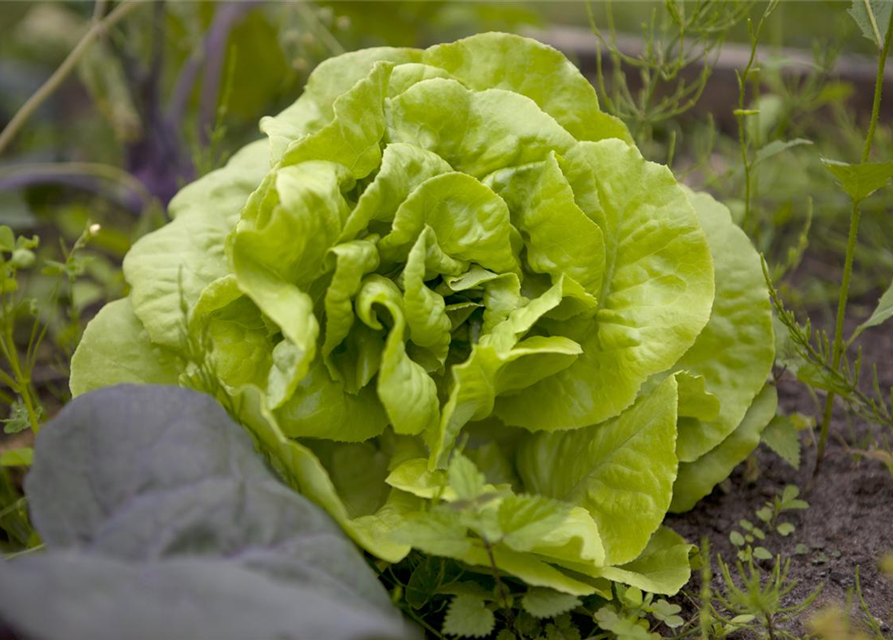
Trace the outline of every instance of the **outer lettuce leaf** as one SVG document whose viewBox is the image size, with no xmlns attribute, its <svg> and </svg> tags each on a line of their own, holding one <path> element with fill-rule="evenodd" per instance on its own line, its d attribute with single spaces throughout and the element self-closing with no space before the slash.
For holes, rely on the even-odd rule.
<svg viewBox="0 0 893 640">
<path fill-rule="evenodd" d="M 583 354 L 571 366 L 529 388 L 522 394 L 497 399 L 496 413 L 505 423 L 535 430 L 563 429 L 597 423 L 615 416 L 632 403 L 641 385 L 653 374 L 669 369 L 691 346 L 709 318 L 714 286 L 712 263 L 705 234 L 685 196 L 666 167 L 646 162 L 637 150 L 615 139 L 592 143 L 581 143 L 574 151 L 580 161 L 589 164 L 601 204 L 606 256 L 605 278 L 598 298 L 600 306 L 594 323 L 552 327 L 553 334 L 566 335 L 583 345 Z M 573 397 L 573 402 L 556 403 L 555 398 Z"/>
<path fill-rule="evenodd" d="M 224 248 L 225 238 L 235 224 L 248 196 L 257 188 L 268 168 L 268 156 L 265 142 L 258 141 L 249 145 L 234 155 L 226 166 L 205 176 L 184 188 L 170 203 L 169 210 L 173 222 L 142 238 L 131 248 L 124 260 L 124 275 L 131 288 L 130 299 L 134 312 L 143 324 L 153 342 L 171 348 L 181 348 L 184 319 L 181 302 L 191 309 L 207 285 L 228 274 Z"/>
<path fill-rule="evenodd" d="M 744 232 L 733 222 L 728 209 L 707 194 L 687 192 L 702 226 L 706 232 L 714 263 L 716 290 L 711 317 L 694 344 L 675 366 L 675 370 L 685 370 L 703 377 L 708 391 L 719 400 L 721 410 L 717 419 L 680 421 L 677 449 L 680 461 L 694 461 L 718 445 L 740 424 L 748 408 L 765 383 L 774 361 L 774 338 L 771 306 L 765 285 L 760 258 Z"/>
<path fill-rule="evenodd" d="M 603 424 L 576 430 L 531 435 L 521 446 L 517 461 L 519 473 L 528 491 L 566 501 L 586 508 L 598 525 L 605 546 L 606 564 L 613 565 L 631 562 L 639 556 L 662 521 L 670 503 L 678 466 L 675 454 L 677 385 L 674 377 L 670 377 L 617 418 Z"/>
<path fill-rule="evenodd" d="M 680 536 L 670 529 L 662 526 L 656 531 L 639 557 L 627 564 L 593 569 L 587 567 L 566 565 L 588 575 L 597 578 L 604 578 L 638 588 L 650 593 L 674 595 L 689 581 L 691 574 L 689 556 L 694 546 L 688 543 Z"/>
<path fill-rule="evenodd" d="M 679 429 L 688 428 L 693 421 L 709 421 L 716 420 L 720 413 L 720 403 L 718 398 L 706 389 L 706 382 L 703 376 L 693 374 L 685 369 L 675 374 L 679 391 L 678 411 L 679 415 Z M 677 454 L 679 449 L 677 441 Z"/>
<path fill-rule="evenodd" d="M 398 562 L 409 552 L 410 546 L 395 541 L 393 534 L 407 514 L 417 511 L 422 506 L 418 498 L 397 490 L 391 492 L 387 501 L 376 513 L 353 519 L 339 495 L 326 469 L 310 449 L 296 441 L 285 436 L 281 429 L 275 416 L 265 405 L 262 393 L 255 387 L 245 386 L 235 395 L 238 403 L 240 421 L 254 437 L 259 447 L 268 457 L 273 465 L 291 487 L 327 511 L 332 517 L 357 544 L 377 557 L 390 562 Z"/>
<path fill-rule="evenodd" d="M 626 127 L 620 120 L 600 111 L 596 94 L 591 83 L 557 50 L 531 39 L 509 34 L 488 33 L 445 44 L 437 45 L 425 51 L 422 59 L 424 63 L 443 68 L 469 88 L 480 91 L 492 88 L 508 90 L 528 97 L 579 140 L 596 140 L 615 137 L 631 143 L 632 139 Z"/>
<path fill-rule="evenodd" d="M 71 361 L 70 391 L 76 397 L 93 390 L 122 383 L 175 385 L 185 365 L 176 352 L 151 342 L 145 329 L 133 313 L 129 298 L 108 303 L 87 326 L 79 347 Z"/>
<path fill-rule="evenodd" d="M 729 476 L 733 469 L 749 455 L 758 445 L 763 431 L 775 415 L 777 404 L 777 393 L 774 386 L 767 384 L 758 395 L 748 410 L 741 424 L 719 445 L 697 460 L 680 464 L 670 509 L 674 513 L 684 512 L 694 507 L 697 501 L 709 494 L 714 486 Z"/>
<path fill-rule="evenodd" d="M 566 505 L 539 496 L 509 496 L 490 503 L 486 512 L 490 520 L 487 535 L 493 560 L 498 568 L 532 586 L 548 587 L 569 594 L 586 595 L 598 592 L 598 588 L 589 582 L 568 574 L 553 564 L 568 555 L 593 568 L 600 563 L 603 553 L 599 542 L 597 527 L 585 510 L 571 509 Z M 397 532 L 397 537 L 428 553 L 454 558 L 468 565 L 489 569 L 492 565 L 489 554 L 480 536 L 480 529 L 449 512 L 435 508 L 430 511 L 413 514 Z M 469 535 L 474 528 L 476 535 Z"/>
<path fill-rule="evenodd" d="M 314 69 L 300 98 L 292 105 L 276 116 L 261 118 L 260 129 L 269 136 L 270 154 L 274 162 L 280 159 L 288 145 L 298 139 L 321 130 L 335 118 L 334 104 L 337 98 L 365 79 L 377 62 L 390 62 L 398 65 L 420 61 L 422 52 L 415 49 L 380 47 L 348 53 L 325 60 Z"/>
</svg>

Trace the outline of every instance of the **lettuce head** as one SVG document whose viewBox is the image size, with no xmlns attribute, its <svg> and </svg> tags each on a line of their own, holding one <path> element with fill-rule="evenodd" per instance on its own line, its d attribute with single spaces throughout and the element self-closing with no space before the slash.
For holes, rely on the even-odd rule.
<svg viewBox="0 0 893 640">
<path fill-rule="evenodd" d="M 358 545 L 384 561 L 397 562 L 413 548 L 479 568 L 495 563 L 506 575 L 571 594 L 609 593 L 612 580 L 660 593 L 673 593 L 687 581 L 689 545 L 661 523 L 668 511 L 688 510 L 754 448 L 775 409 L 775 391 L 766 381 L 774 356 L 771 314 L 758 256 L 721 203 L 678 185 L 668 168 L 644 160 L 621 121 L 602 112 L 591 84 L 557 51 L 530 39 L 493 32 L 423 50 L 380 48 L 345 54 L 321 63 L 292 107 L 260 122 L 267 139 L 246 145 L 226 166 L 185 187 L 170 204 L 171 223 L 137 241 L 123 263 L 130 296 L 107 305 L 92 321 L 72 362 L 72 394 L 123 382 L 193 386 L 213 392 L 254 436 L 258 447 L 291 486 L 326 509 Z"/>
</svg>

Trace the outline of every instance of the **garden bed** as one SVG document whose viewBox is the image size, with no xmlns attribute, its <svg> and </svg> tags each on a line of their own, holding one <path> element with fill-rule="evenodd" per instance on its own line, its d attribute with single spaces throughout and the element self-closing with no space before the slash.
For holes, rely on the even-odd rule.
<svg viewBox="0 0 893 640">
<path fill-rule="evenodd" d="M 880 462 L 860 456 L 852 451 L 869 437 L 879 438 L 885 435 L 879 427 L 854 418 L 838 405 L 832 424 L 832 434 L 819 477 L 813 478 L 816 450 L 811 432 L 802 434 L 803 449 L 799 471 L 795 470 L 764 444 L 755 452 L 753 460 L 739 466 L 726 483 L 717 488 L 688 513 L 670 516 L 668 524 L 694 544 L 707 537 L 713 554 L 721 554 L 726 562 L 734 561 L 738 548 L 728 538 L 733 530 L 743 531 L 738 523 L 744 519 L 760 524 L 754 513 L 791 483 L 803 489 L 801 497 L 809 503 L 809 509 L 786 513 L 784 518 L 796 525 L 796 530 L 788 537 L 772 536 L 766 545 L 771 551 L 791 560 L 790 577 L 799 582 L 790 595 L 790 602 L 802 601 L 822 584 L 822 592 L 809 611 L 814 613 L 830 605 L 842 606 L 855 586 L 855 573 L 858 566 L 862 593 L 869 608 L 889 632 L 893 608 L 893 580 L 879 572 L 879 559 L 893 551 L 893 476 Z M 893 386 L 893 361 L 884 355 L 893 352 L 893 334 L 887 329 L 877 328 L 865 332 L 856 344 L 866 353 L 866 369 L 876 362 L 881 385 Z M 780 413 L 814 416 L 820 412 L 807 387 L 785 372 L 778 381 Z M 806 613 L 790 630 L 799 634 L 805 633 Z M 685 591 L 696 594 L 699 580 L 696 576 Z M 716 576 L 713 587 L 720 588 L 721 580 Z M 850 321 L 848 328 L 851 332 L 858 323 Z M 836 271 L 837 265 L 828 265 L 831 271 Z M 853 614 L 859 604 L 853 601 Z"/>
</svg>

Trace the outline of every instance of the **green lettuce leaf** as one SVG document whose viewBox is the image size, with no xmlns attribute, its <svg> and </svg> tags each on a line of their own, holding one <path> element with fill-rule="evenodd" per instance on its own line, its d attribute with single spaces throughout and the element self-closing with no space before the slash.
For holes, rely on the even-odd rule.
<svg viewBox="0 0 893 640">
<path fill-rule="evenodd" d="M 79 347 L 71 361 L 70 388 L 73 398 L 97 389 L 121 383 L 176 385 L 185 365 L 177 353 L 165 347 L 151 343 L 146 330 L 132 311 L 130 299 L 123 299 L 107 304 L 87 326 Z"/>
<path fill-rule="evenodd" d="M 513 225 L 524 235 L 528 265 L 532 271 L 551 275 L 554 280 L 563 275 L 576 281 L 592 296 L 600 294 L 605 262 L 604 240 L 602 231 L 575 203 L 573 190 L 559 167 L 556 155 L 552 153 L 545 162 L 512 170 L 503 170 L 489 176 L 485 182 L 505 200 L 511 212 Z"/>
<path fill-rule="evenodd" d="M 202 344 L 208 340 L 212 346 L 210 353 L 206 354 L 210 365 L 221 382 L 230 387 L 236 387 L 246 384 L 262 384 L 267 378 L 272 366 L 273 343 L 271 333 L 262 313 L 240 290 L 234 276 L 230 274 L 208 285 L 202 292 L 189 317 L 189 331 L 195 344 Z"/>
<path fill-rule="evenodd" d="M 539 109 L 535 102 L 518 93 L 499 89 L 470 91 L 454 80 L 435 78 L 414 85 L 387 102 L 388 136 L 390 142 L 405 142 L 436 153 L 458 171 L 479 178 L 500 168 L 544 160 L 550 151 L 564 152 L 575 145 L 575 139 L 550 116 Z"/>
<path fill-rule="evenodd" d="M 592 187 L 599 195 L 606 256 L 605 274 L 595 322 L 556 324 L 550 331 L 580 342 L 584 352 L 571 366 L 525 390 L 523 394 L 497 399 L 496 413 L 505 423 L 535 430 L 564 429 L 598 423 L 620 413 L 633 402 L 642 384 L 653 374 L 667 370 L 690 348 L 709 318 L 714 289 L 713 268 L 706 237 L 685 195 L 665 167 L 646 162 L 637 150 L 615 139 L 581 144 L 574 149 L 575 158 L 591 168 Z M 550 400 L 568 395 L 573 389 L 573 402 L 559 403 Z"/>
<path fill-rule="evenodd" d="M 760 257 L 745 234 L 732 220 L 728 209 L 707 194 L 687 192 L 706 233 L 714 263 L 716 290 L 711 317 L 694 344 L 674 366 L 674 370 L 684 370 L 703 377 L 707 391 L 718 399 L 721 408 L 716 419 L 680 420 L 677 450 L 680 461 L 694 461 L 718 445 L 740 424 L 748 408 L 763 387 L 774 363 L 775 348 L 771 306 L 763 275 Z"/>
<path fill-rule="evenodd" d="M 249 145 L 234 155 L 225 167 L 209 174 L 184 188 L 170 203 L 169 210 L 173 222 L 137 241 L 125 257 L 123 267 L 125 277 L 131 288 L 130 298 L 133 311 L 146 329 L 152 341 L 168 348 L 182 349 L 184 305 L 189 309 L 195 304 L 204 288 L 214 281 L 229 274 L 224 249 L 225 239 L 237 221 L 247 199 L 264 177 L 268 164 L 266 145 L 259 141 Z"/>
<path fill-rule="evenodd" d="M 332 107 L 334 114 L 332 121 L 316 132 L 296 140 L 286 148 L 280 161 L 280 165 L 294 165 L 311 160 L 324 160 L 333 161 L 348 169 L 355 179 L 363 178 L 377 168 L 381 161 L 381 149 L 379 143 L 385 131 L 384 100 L 387 90 L 388 82 L 393 65 L 383 61 L 375 63 L 367 77 L 361 80 L 334 101 Z"/>
<path fill-rule="evenodd" d="M 687 542 L 680 536 L 670 529 L 662 526 L 654 533 L 640 556 L 633 561 L 623 565 L 593 569 L 579 566 L 575 568 L 586 575 L 598 578 L 604 578 L 638 588 L 650 593 L 674 595 L 689 581 L 691 574 L 689 555 L 695 547 Z"/>
<path fill-rule="evenodd" d="M 761 434 L 775 415 L 777 404 L 777 393 L 774 386 L 766 384 L 747 411 L 740 425 L 716 447 L 695 461 L 680 463 L 678 475 L 673 491 L 673 499 L 669 510 L 675 513 L 683 512 L 693 508 L 697 501 L 709 494 L 714 486 L 729 476 L 733 469 L 747 457 L 759 444 Z"/>
<path fill-rule="evenodd" d="M 527 490 L 585 507 L 597 524 L 605 545 L 606 563 L 612 565 L 631 562 L 639 556 L 662 521 L 671 501 L 673 484 L 678 469 L 675 454 L 677 385 L 674 377 L 670 377 L 618 417 L 606 423 L 581 429 L 532 435 L 523 442 L 518 457 L 519 472 Z"/>
<path fill-rule="evenodd" d="M 422 62 L 444 69 L 469 88 L 480 91 L 490 88 L 504 89 L 528 97 L 577 139 L 593 141 L 615 137 L 632 144 L 632 139 L 625 125 L 618 119 L 600 111 L 596 94 L 590 82 L 557 50 L 531 39 L 511 34 L 488 33 L 451 43 L 434 46 L 424 52 Z"/>
<path fill-rule="evenodd" d="M 260 128 L 269 138 L 270 156 L 275 163 L 281 158 L 289 144 L 306 136 L 320 131 L 335 118 L 334 104 L 337 98 L 351 90 L 358 83 L 365 80 L 378 62 L 390 62 L 398 65 L 420 61 L 422 52 L 406 48 L 380 47 L 351 52 L 325 60 L 314 69 L 300 98 L 292 105 L 276 116 L 268 116 L 261 119 Z"/>
</svg>

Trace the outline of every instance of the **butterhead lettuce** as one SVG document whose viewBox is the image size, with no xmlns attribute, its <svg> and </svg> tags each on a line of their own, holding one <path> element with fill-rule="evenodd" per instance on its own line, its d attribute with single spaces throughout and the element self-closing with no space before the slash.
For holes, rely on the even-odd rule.
<svg viewBox="0 0 893 640">
<path fill-rule="evenodd" d="M 668 168 L 644 160 L 621 122 L 601 111 L 593 87 L 559 52 L 529 39 L 494 32 L 424 50 L 381 48 L 348 53 L 320 64 L 294 106 L 260 123 L 268 139 L 246 146 L 224 167 L 185 187 L 169 206 L 173 222 L 136 242 L 123 264 L 131 295 L 104 308 L 90 325 L 71 365 L 73 394 L 122 382 L 196 385 L 198 366 L 213 373 L 213 387 L 289 484 L 328 511 L 357 544 L 384 561 L 397 562 L 413 548 L 481 568 L 494 563 L 508 575 L 571 594 L 610 593 L 610 580 L 673 594 L 687 581 L 689 544 L 661 524 L 668 510 L 689 509 L 751 451 L 774 411 L 774 388 L 765 385 L 774 355 L 770 309 L 757 254 L 720 203 L 679 186 Z"/>
</svg>

